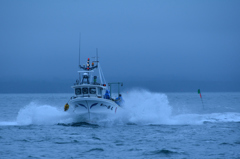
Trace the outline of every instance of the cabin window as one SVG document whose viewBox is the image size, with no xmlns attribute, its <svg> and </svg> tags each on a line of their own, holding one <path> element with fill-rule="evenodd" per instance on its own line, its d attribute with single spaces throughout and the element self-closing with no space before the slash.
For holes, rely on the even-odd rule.
<svg viewBox="0 0 240 159">
<path fill-rule="evenodd" d="M 88 88 L 82 88 L 82 93 L 84 94 L 88 94 Z"/>
<path fill-rule="evenodd" d="M 96 88 L 89 88 L 90 95 L 91 94 L 96 94 Z"/>
<path fill-rule="evenodd" d="M 102 88 L 100 87 L 98 87 L 98 96 L 102 96 Z"/>
<path fill-rule="evenodd" d="M 78 95 L 82 94 L 81 93 L 81 89 L 80 88 L 76 88 L 75 90 L 75 94 Z"/>
</svg>

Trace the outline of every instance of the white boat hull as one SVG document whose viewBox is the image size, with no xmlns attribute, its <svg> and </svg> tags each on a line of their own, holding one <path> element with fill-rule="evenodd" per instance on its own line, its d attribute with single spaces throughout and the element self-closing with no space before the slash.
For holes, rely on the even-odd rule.
<svg viewBox="0 0 240 159">
<path fill-rule="evenodd" d="M 122 108 L 113 101 L 109 99 L 100 98 L 92 97 L 77 97 L 70 100 L 70 105 L 74 106 L 74 112 L 84 118 L 89 120 L 93 120 L 95 118 L 112 115 L 114 115 Z"/>
</svg>

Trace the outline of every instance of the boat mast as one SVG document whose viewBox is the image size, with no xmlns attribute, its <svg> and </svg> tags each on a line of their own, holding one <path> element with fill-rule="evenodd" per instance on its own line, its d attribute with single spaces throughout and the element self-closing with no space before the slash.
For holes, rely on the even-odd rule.
<svg viewBox="0 0 240 159">
<path fill-rule="evenodd" d="M 81 46 L 81 33 L 79 33 L 79 68 L 81 68 L 80 62 L 80 58 Z M 81 81 L 81 77 L 79 72 L 79 83 Z"/>
<path fill-rule="evenodd" d="M 96 48 L 96 61 L 98 66 L 98 61 L 99 63 L 98 58 L 98 48 Z"/>
<path fill-rule="evenodd" d="M 80 62 L 80 57 L 81 45 L 81 33 L 79 33 L 79 66 L 81 69 L 80 65 L 81 67 Z"/>
</svg>

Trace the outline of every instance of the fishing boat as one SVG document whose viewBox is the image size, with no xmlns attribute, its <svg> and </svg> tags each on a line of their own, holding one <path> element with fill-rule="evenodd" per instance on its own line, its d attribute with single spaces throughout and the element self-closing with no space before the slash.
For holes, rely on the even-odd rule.
<svg viewBox="0 0 240 159">
<path fill-rule="evenodd" d="M 95 61 L 90 64 L 90 60 L 88 57 L 86 65 L 81 66 L 79 63 L 80 70 L 79 72 L 79 77 L 76 81 L 72 87 L 74 90 L 74 94 L 66 104 L 63 110 L 67 111 L 71 107 L 73 107 L 73 112 L 77 114 L 81 117 L 88 120 L 92 120 L 95 118 L 97 118 L 110 115 L 114 115 L 120 110 L 123 103 L 123 100 L 120 93 L 120 87 L 124 84 L 120 82 L 112 83 L 107 84 L 99 62 L 97 56 Z M 116 98 L 112 97 L 111 87 L 114 83 L 118 85 L 118 97 Z"/>
</svg>

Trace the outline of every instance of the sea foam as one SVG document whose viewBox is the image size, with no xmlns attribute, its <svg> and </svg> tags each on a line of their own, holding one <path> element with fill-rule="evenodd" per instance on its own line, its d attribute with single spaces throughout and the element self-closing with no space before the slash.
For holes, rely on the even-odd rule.
<svg viewBox="0 0 240 159">
<path fill-rule="evenodd" d="M 48 105 L 37 105 L 37 104 L 32 102 L 28 105 L 20 110 L 18 113 L 17 119 L 17 123 L 20 125 L 28 125 L 32 124 L 43 125 L 56 124 L 60 122 L 69 122 L 71 121 L 71 117 L 69 113 L 62 111 L 64 110 L 59 110 L 58 108 Z"/>
<path fill-rule="evenodd" d="M 121 117 L 126 122 L 138 124 L 153 124 L 176 125 L 184 125 L 189 124 L 191 125 L 202 124 L 206 122 L 240 122 L 240 113 L 234 112 L 214 113 L 216 112 L 204 114 L 200 113 L 198 114 L 190 112 L 192 111 L 187 111 L 188 113 L 183 112 L 176 115 L 173 112 L 174 107 L 169 104 L 168 98 L 166 94 L 147 91 L 145 90 L 133 90 L 128 93 L 124 93 L 125 106 L 123 107 L 124 111 Z M 179 108 L 174 108 L 177 109 Z"/>
</svg>

